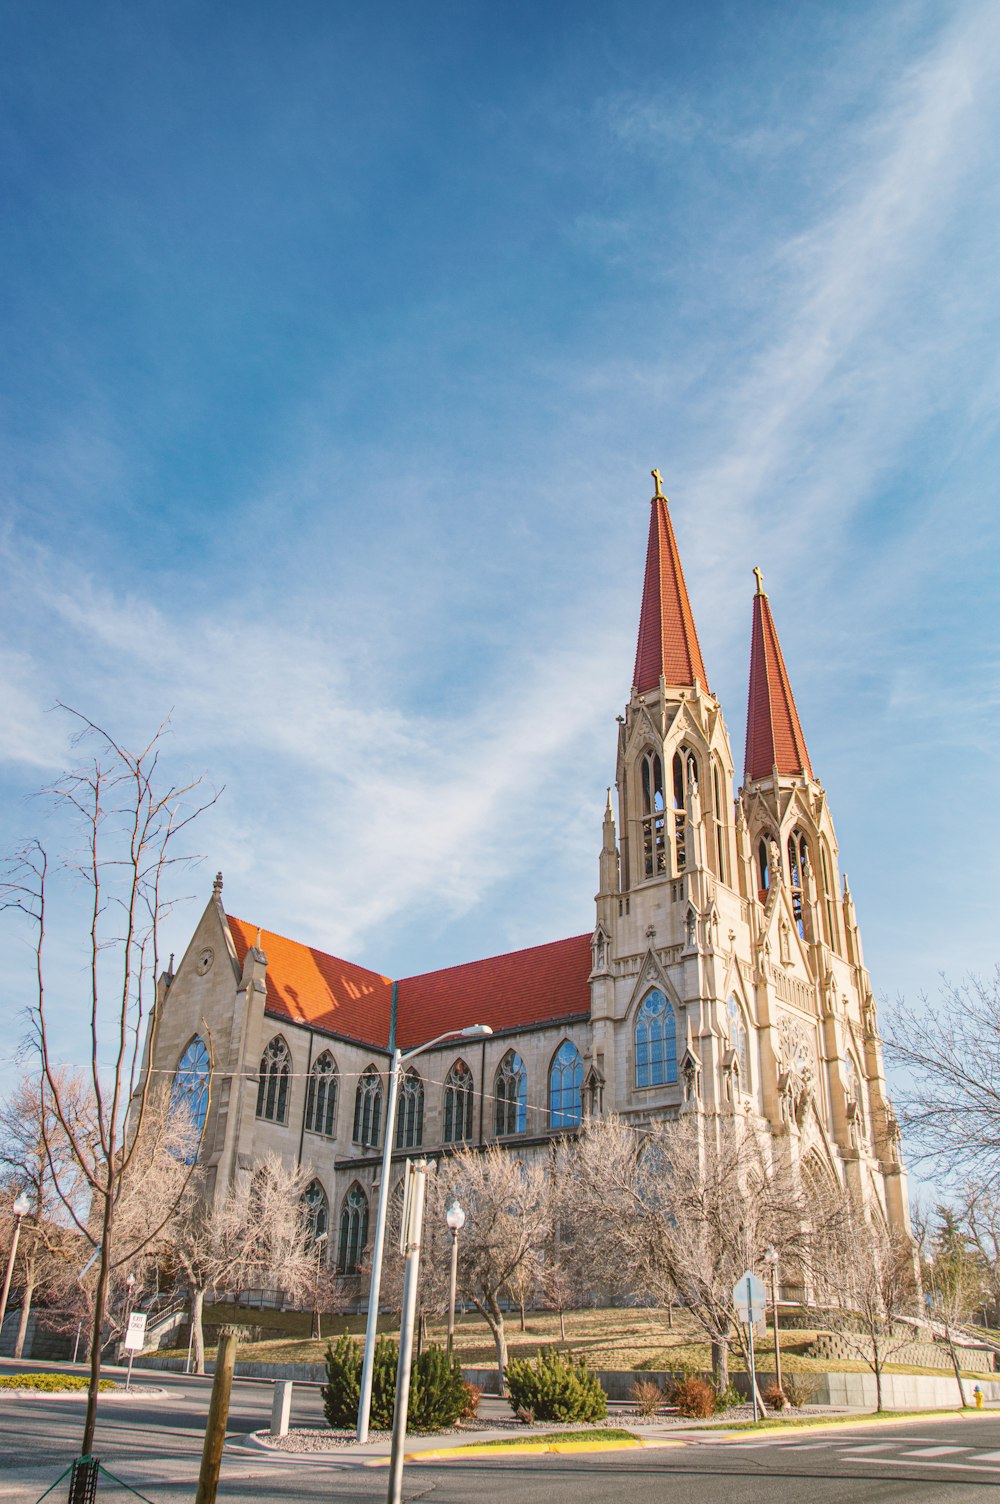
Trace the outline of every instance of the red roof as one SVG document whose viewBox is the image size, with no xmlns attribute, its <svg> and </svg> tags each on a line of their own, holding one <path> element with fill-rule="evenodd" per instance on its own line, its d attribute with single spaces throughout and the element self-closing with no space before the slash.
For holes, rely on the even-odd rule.
<svg viewBox="0 0 1000 1504">
<path fill-rule="evenodd" d="M 490 1024 L 494 1032 L 589 1015 L 590 1003 L 589 975 L 592 967 L 590 935 L 583 935 L 489 958 L 402 980 L 399 984 L 398 1043 L 406 1049 L 446 1031 L 478 1023 Z"/>
<path fill-rule="evenodd" d="M 754 597 L 744 782 L 771 776 L 773 768 L 786 777 L 803 774 L 812 779 L 813 775 L 804 736 L 792 692 L 768 598 L 761 590 Z"/>
<path fill-rule="evenodd" d="M 588 1016 L 590 1007 L 589 975 L 591 968 L 590 935 L 582 935 L 401 980 L 398 984 L 397 1043 L 404 1049 L 475 1023 L 488 1023 L 494 1032 Z M 389 978 L 269 931 L 262 931 L 260 944 L 267 958 L 267 1012 L 384 1049 L 389 1040 L 392 984 Z M 249 948 L 256 944 L 257 926 L 227 915 L 241 967 Z"/>
<path fill-rule="evenodd" d="M 643 692 L 656 688 L 661 676 L 671 686 L 693 686 L 696 679 L 705 690 L 708 684 L 666 498 L 657 494 L 652 501 L 641 612 L 633 683 L 636 691 Z"/>
<path fill-rule="evenodd" d="M 262 931 L 260 945 L 267 958 L 266 1007 L 270 1013 L 367 1043 L 382 1044 L 388 1039 L 391 1007 L 391 981 L 386 977 L 270 931 Z M 256 944 L 257 926 L 231 916 L 227 916 L 241 967 L 248 949 Z"/>
</svg>

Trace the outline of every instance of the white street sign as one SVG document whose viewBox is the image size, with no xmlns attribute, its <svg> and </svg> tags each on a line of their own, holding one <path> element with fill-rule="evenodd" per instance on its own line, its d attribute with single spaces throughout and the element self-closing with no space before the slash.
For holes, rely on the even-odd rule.
<svg viewBox="0 0 1000 1504">
<path fill-rule="evenodd" d="M 763 1281 L 751 1271 L 747 1270 L 736 1283 L 733 1289 L 733 1297 L 740 1320 L 747 1325 L 755 1325 L 764 1319 L 766 1308 L 766 1291 Z"/>
<path fill-rule="evenodd" d="M 147 1320 L 147 1313 L 134 1311 L 130 1314 L 124 1338 L 123 1345 L 126 1350 L 131 1352 L 140 1351 L 144 1345 Z"/>
</svg>

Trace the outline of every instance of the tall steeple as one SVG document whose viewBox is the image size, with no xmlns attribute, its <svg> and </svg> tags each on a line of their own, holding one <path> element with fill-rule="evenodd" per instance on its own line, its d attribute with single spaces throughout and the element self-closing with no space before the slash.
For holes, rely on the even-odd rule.
<svg viewBox="0 0 1000 1504">
<path fill-rule="evenodd" d="M 660 473 L 654 469 L 655 493 L 652 499 L 645 574 L 633 685 L 637 692 L 644 693 L 658 687 L 661 676 L 668 686 L 693 686 L 696 680 L 705 691 L 708 683 L 668 508 L 667 498 L 662 494 Z"/>
<path fill-rule="evenodd" d="M 805 740 L 792 692 L 768 598 L 763 589 L 760 569 L 754 569 L 758 587 L 754 596 L 744 779 L 745 783 L 771 776 L 774 769 L 783 776 L 804 775 L 812 781 L 813 775 Z"/>
</svg>

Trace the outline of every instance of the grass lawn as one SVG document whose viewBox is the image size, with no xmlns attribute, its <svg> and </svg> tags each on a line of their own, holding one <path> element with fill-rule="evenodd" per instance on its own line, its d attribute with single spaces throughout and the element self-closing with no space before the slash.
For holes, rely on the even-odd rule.
<svg viewBox="0 0 1000 1504">
<path fill-rule="evenodd" d="M 536 1355 L 540 1348 L 549 1344 L 585 1357 L 592 1370 L 677 1370 L 686 1364 L 704 1372 L 710 1368 L 710 1349 L 687 1312 L 675 1312 L 671 1329 L 662 1310 L 603 1307 L 565 1313 L 567 1343 L 561 1343 L 558 1314 L 542 1311 L 528 1311 L 523 1333 L 517 1311 L 509 1314 L 506 1325 L 509 1356 L 522 1358 Z M 311 1316 L 302 1312 L 262 1312 L 218 1305 L 206 1307 L 206 1343 L 210 1351 L 214 1346 L 214 1327 L 229 1322 L 287 1332 L 286 1336 L 239 1344 L 239 1360 L 292 1363 L 323 1363 L 327 1344 L 345 1331 L 360 1335 L 364 1329 L 364 1316 L 323 1316 L 323 1340 L 310 1339 Z M 805 1351 L 818 1333 L 795 1330 L 781 1337 L 782 1362 L 786 1373 L 869 1372 L 866 1364 L 857 1360 L 827 1360 L 808 1357 Z M 484 1321 L 475 1312 L 458 1316 L 455 1338 L 456 1349 L 464 1368 L 490 1367 L 496 1362 L 494 1345 Z M 773 1338 L 769 1335 L 756 1341 L 757 1366 L 762 1372 L 774 1371 Z M 922 1368 L 908 1365 L 887 1365 L 886 1373 L 942 1375 L 952 1370 Z M 443 1319 L 428 1320 L 428 1340 L 444 1344 L 447 1330 Z M 380 1317 L 379 1330 L 394 1336 L 398 1330 L 398 1318 L 387 1314 Z M 734 1347 L 729 1358 L 732 1372 L 743 1371 L 743 1361 Z M 186 1356 L 186 1348 L 162 1351 L 161 1356 Z"/>
</svg>

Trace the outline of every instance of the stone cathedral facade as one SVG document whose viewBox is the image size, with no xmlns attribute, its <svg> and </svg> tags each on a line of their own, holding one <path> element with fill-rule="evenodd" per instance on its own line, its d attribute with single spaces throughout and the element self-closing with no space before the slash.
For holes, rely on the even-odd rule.
<svg viewBox="0 0 1000 1504">
<path fill-rule="evenodd" d="M 683 1111 L 746 1115 L 760 1132 L 785 1137 L 806 1173 L 827 1174 L 856 1189 L 876 1219 L 907 1229 L 908 1208 L 898 1129 L 887 1094 L 873 997 L 826 792 L 815 776 L 760 571 L 752 607 L 747 728 L 742 784 L 734 794 L 734 760 L 720 704 L 710 689 L 666 499 L 655 471 L 635 666 L 614 749 L 616 794 L 604 811 L 595 922 L 579 936 L 395 981 L 285 936 L 226 912 L 221 874 L 180 965 L 160 979 L 152 1067 L 205 1123 L 202 1154 L 216 1192 L 270 1151 L 308 1167 L 315 1230 L 327 1232 L 330 1258 L 345 1275 L 358 1269 L 379 1171 L 390 1055 L 480 1021 L 493 1027 L 491 1038 L 447 1042 L 419 1056 L 404 1077 L 393 1135 L 396 1156 L 502 1141 L 523 1154 L 544 1152 L 553 1135 L 573 1130 L 587 1114 L 617 1113 L 639 1125 Z M 215 1068 L 207 1090 L 209 1051 Z"/>
</svg>

